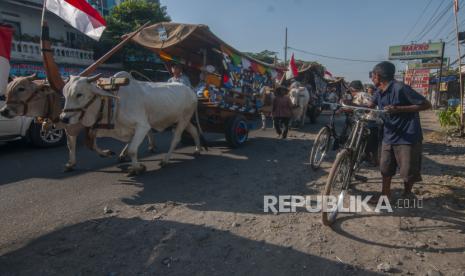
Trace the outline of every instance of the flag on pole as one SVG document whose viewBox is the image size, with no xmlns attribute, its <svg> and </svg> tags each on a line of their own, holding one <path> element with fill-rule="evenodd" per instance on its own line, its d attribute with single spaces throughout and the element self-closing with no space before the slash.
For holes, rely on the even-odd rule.
<svg viewBox="0 0 465 276">
<path fill-rule="evenodd" d="M 0 25 L 0 95 L 4 95 L 6 87 L 8 83 L 8 79 L 10 70 L 10 62 L 9 64 L 10 59 L 12 39 L 13 33 L 13 29 L 9 27 Z"/>
<path fill-rule="evenodd" d="M 294 55 L 293 53 L 289 62 L 288 69 L 286 72 L 286 79 L 288 80 L 294 78 L 298 76 L 298 70 L 295 62 Z"/>
<path fill-rule="evenodd" d="M 46 0 L 46 8 L 51 12 L 62 18 L 65 21 L 72 26 L 85 34 L 91 38 L 98 41 L 106 27 L 106 22 L 102 16 L 88 3 L 84 0 Z"/>
<path fill-rule="evenodd" d="M 456 14 L 459 10 L 459 0 L 454 0 L 454 10 Z"/>
</svg>

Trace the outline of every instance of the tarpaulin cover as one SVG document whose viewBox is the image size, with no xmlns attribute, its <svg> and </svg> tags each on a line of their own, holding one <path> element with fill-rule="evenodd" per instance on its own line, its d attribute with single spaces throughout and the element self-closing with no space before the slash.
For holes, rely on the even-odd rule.
<svg viewBox="0 0 465 276">
<path fill-rule="evenodd" d="M 212 49 L 222 50 L 226 49 L 230 52 L 244 57 L 264 66 L 280 70 L 272 65 L 254 59 L 235 49 L 223 41 L 210 31 L 209 27 L 205 25 L 187 24 L 168 22 L 162 22 L 146 27 L 131 40 L 136 43 L 153 51 L 159 53 L 167 54 L 176 57 L 181 57 L 201 64 L 203 56 L 200 49 Z"/>
</svg>

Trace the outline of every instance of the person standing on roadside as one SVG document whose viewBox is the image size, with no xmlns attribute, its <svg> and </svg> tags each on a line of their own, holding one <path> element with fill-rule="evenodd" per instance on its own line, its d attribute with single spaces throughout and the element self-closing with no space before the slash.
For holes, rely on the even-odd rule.
<svg viewBox="0 0 465 276">
<path fill-rule="evenodd" d="M 390 189 L 392 177 L 396 174 L 397 166 L 400 170 L 400 175 L 404 183 L 404 197 L 413 197 L 412 190 L 414 183 L 422 180 L 421 173 L 422 147 L 422 142 L 423 138 L 419 112 L 431 108 L 431 103 L 424 97 L 402 82 L 394 80 L 395 70 L 394 64 L 385 61 L 376 65 L 370 73 L 370 77 L 377 88 L 370 107 L 378 106 L 379 109 L 383 109 L 388 112 L 384 117 L 383 137 L 380 162 L 380 169 L 382 176 L 382 191 L 381 195 L 387 196 L 389 198 L 391 194 Z M 377 198 L 373 198 L 372 202 L 377 202 Z"/>
<path fill-rule="evenodd" d="M 275 128 L 278 135 L 278 138 L 285 139 L 287 138 L 288 131 L 290 118 L 292 117 L 292 112 L 293 106 L 291 100 L 287 94 L 288 91 L 286 87 L 280 86 L 275 89 L 275 97 L 273 101 L 272 114 Z"/>
</svg>

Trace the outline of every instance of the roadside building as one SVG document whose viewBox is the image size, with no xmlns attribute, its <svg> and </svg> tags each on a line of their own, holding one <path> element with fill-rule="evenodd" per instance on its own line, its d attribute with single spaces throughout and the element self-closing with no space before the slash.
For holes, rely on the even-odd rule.
<svg viewBox="0 0 465 276">
<path fill-rule="evenodd" d="M 41 20 L 43 0 L 0 0 L 0 21 L 10 25 L 15 29 L 14 39 L 12 43 L 11 62 L 11 67 L 10 74 L 18 76 L 36 73 L 41 77 L 45 77 L 40 48 Z M 46 19 L 50 27 L 50 36 L 52 41 L 55 59 L 59 66 L 60 73 L 64 77 L 74 74 L 78 74 L 86 67 L 94 62 L 94 57 L 93 46 L 95 42 L 72 27 L 52 13 L 46 12 Z M 108 14 L 111 9 L 123 0 L 86 0 L 95 8 L 104 14 Z M 121 69 L 121 64 L 113 64 L 111 65 L 104 65 L 98 71 L 103 73 L 109 75 Z"/>
</svg>

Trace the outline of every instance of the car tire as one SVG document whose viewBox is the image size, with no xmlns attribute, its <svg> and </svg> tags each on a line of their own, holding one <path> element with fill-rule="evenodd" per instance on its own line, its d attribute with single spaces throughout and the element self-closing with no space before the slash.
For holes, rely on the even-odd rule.
<svg viewBox="0 0 465 276">
<path fill-rule="evenodd" d="M 41 124 L 38 124 L 33 122 L 30 127 L 29 132 L 30 139 L 33 145 L 38 147 L 45 148 L 59 146 L 66 144 L 66 135 L 64 129 L 55 129 L 54 127 L 46 133 L 43 132 Z"/>
</svg>

